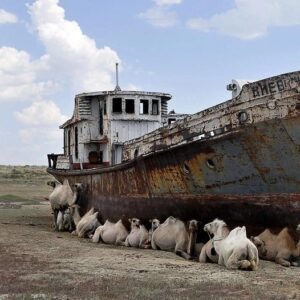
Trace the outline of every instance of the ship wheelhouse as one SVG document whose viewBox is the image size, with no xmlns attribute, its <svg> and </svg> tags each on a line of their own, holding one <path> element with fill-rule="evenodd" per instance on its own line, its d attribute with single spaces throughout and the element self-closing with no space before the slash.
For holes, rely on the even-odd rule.
<svg viewBox="0 0 300 300">
<path fill-rule="evenodd" d="M 139 137 L 156 129 L 168 123 L 168 105 L 167 101 L 171 99 L 171 94 L 152 92 L 130 91 L 122 91 L 117 89 L 114 91 L 108 91 L 89 93 L 83 93 L 75 96 L 75 105 L 73 117 L 59 127 L 64 130 L 64 154 L 48 154 L 49 167 L 60 169 L 85 169 L 108 166 L 112 166 L 122 162 L 122 149 L 124 142 Z"/>
</svg>

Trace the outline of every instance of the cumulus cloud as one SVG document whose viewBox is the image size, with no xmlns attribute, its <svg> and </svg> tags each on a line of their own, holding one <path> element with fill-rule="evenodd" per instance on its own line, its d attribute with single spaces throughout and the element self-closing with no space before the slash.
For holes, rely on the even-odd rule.
<svg viewBox="0 0 300 300">
<path fill-rule="evenodd" d="M 2 9 L 0 9 L 0 24 L 11 23 L 17 23 L 18 21 L 18 20 L 17 16 L 13 14 Z"/>
<path fill-rule="evenodd" d="M 44 80 L 38 78 L 47 68 L 47 56 L 44 56 L 36 60 L 32 60 L 31 56 L 25 51 L 20 51 L 14 48 L 8 47 L 2 47 L 0 50 L 0 102 L 11 101 L 22 101 L 39 99 L 51 93 L 55 90 L 55 83 L 50 80 Z"/>
<path fill-rule="evenodd" d="M 269 27 L 290 26 L 300 25 L 300 21 L 299 17 L 300 11 L 300 2 L 296 0 L 266 0 L 262 1 L 258 0 L 235 0 L 235 7 L 224 12 L 216 14 L 207 19 L 201 18 L 192 19 L 187 22 L 187 26 L 192 29 L 198 30 L 204 32 L 214 31 L 219 33 L 236 37 L 242 39 L 253 39 L 261 37 L 268 33 Z"/>
<path fill-rule="evenodd" d="M 55 125 L 57 126 L 66 121 L 68 117 L 63 115 L 60 110 L 58 106 L 52 101 L 41 101 L 32 103 L 29 107 L 24 109 L 20 112 L 15 112 L 14 115 L 17 120 L 22 123 L 26 125 Z"/>
<path fill-rule="evenodd" d="M 170 10 L 170 7 L 177 4 L 181 4 L 182 0 L 154 0 L 155 4 L 155 6 L 151 8 L 146 11 L 139 14 L 139 17 L 145 20 L 154 26 L 159 27 L 171 27 L 175 26 L 178 22 L 178 18 L 176 12 Z"/>
<path fill-rule="evenodd" d="M 33 57 L 26 51 L 10 47 L 0 47 L 0 102 L 25 101 L 31 102 L 27 107 L 13 113 L 15 119 L 20 125 L 19 133 L 20 142 L 24 144 L 13 151 L 7 151 L 6 156 L 11 161 L 10 154 L 17 159 L 18 148 L 26 149 L 27 146 L 37 151 L 33 156 L 31 150 L 22 154 L 22 160 L 28 160 L 32 163 L 44 160 L 36 155 L 39 154 L 44 157 L 47 151 L 61 151 L 62 145 L 63 131 L 57 127 L 69 118 L 63 114 L 57 104 L 49 99 L 54 99 L 54 95 L 62 90 L 72 94 L 83 92 L 102 90 L 110 90 L 114 88 L 113 80 L 115 72 L 115 63 L 121 61 L 116 51 L 107 46 L 97 47 L 95 40 L 83 33 L 77 21 L 67 20 L 64 9 L 59 5 L 59 0 L 35 0 L 28 8 L 28 12 L 31 18 L 31 26 L 32 32 L 37 34 L 45 50 L 43 55 L 39 57 Z M 4 20 L 0 11 L 0 24 Z"/>
<path fill-rule="evenodd" d="M 76 21 L 71 21 L 66 19 L 64 9 L 60 7 L 58 0 L 38 0 L 28 7 L 32 19 L 33 25 L 37 32 L 39 37 L 46 49 L 49 60 L 49 64 L 53 70 L 59 70 L 59 74 L 62 78 L 70 78 L 71 83 L 76 92 L 113 89 L 112 77 L 115 69 L 115 63 L 121 61 L 116 52 L 109 47 L 98 48 L 94 40 L 83 33 L 79 25 Z"/>
</svg>

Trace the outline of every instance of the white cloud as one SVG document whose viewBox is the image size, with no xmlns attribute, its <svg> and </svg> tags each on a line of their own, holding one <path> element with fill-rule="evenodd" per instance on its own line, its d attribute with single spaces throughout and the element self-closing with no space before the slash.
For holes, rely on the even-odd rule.
<svg viewBox="0 0 300 300">
<path fill-rule="evenodd" d="M 66 78 L 70 78 L 71 83 L 76 92 L 113 89 L 112 77 L 115 69 L 115 63 L 121 61 L 116 52 L 109 47 L 97 48 L 95 41 L 83 33 L 79 25 L 76 21 L 70 21 L 65 19 L 64 9 L 58 5 L 59 0 L 37 0 L 28 8 L 32 19 L 33 25 L 37 32 L 39 37 L 46 49 L 49 59 L 49 64 L 59 75 L 61 79 Z"/>
<path fill-rule="evenodd" d="M 168 9 L 162 6 L 156 6 L 154 7 L 149 9 L 145 12 L 139 14 L 139 17 L 146 20 L 148 22 L 154 26 L 159 27 L 172 27 L 177 24 L 178 21 L 176 13 L 168 10 Z"/>
<path fill-rule="evenodd" d="M 15 162 L 19 162 L 19 148 L 22 148 L 22 161 L 29 161 L 33 163 L 37 161 L 43 161 L 37 154 L 44 157 L 47 151 L 57 151 L 61 152 L 63 131 L 58 129 L 58 125 L 62 124 L 67 119 L 53 101 L 49 101 L 50 96 L 54 100 L 54 94 L 63 89 L 68 94 L 74 94 L 78 92 L 84 92 L 102 90 L 109 90 L 114 88 L 115 63 L 121 61 L 116 51 L 107 46 L 98 47 L 93 39 L 83 33 L 77 21 L 66 20 L 64 9 L 59 4 L 59 0 L 35 0 L 28 8 L 32 23 L 31 27 L 32 33 L 36 33 L 45 49 L 45 53 L 41 57 L 33 58 L 28 52 L 9 47 L 0 47 L 0 103 L 6 101 L 31 101 L 28 107 L 13 113 L 14 117 L 20 124 L 19 135 L 22 146 L 15 146 L 15 152 L 11 149 L 4 154 L 4 160 L 11 162 L 15 156 Z M 27 146 L 31 149 L 37 149 L 35 155 L 29 149 L 27 153 L 23 153 Z M 122 69 L 122 63 L 119 68 Z"/>
<path fill-rule="evenodd" d="M 43 80 L 38 78 L 39 75 L 47 69 L 47 57 L 44 56 L 37 60 L 32 60 L 30 56 L 27 52 L 18 50 L 10 47 L 2 47 L 0 50 L 0 102 L 11 101 L 22 101 L 39 99 L 51 93 L 55 90 L 55 84 L 50 80 Z"/>
<path fill-rule="evenodd" d="M 176 12 L 170 10 L 170 6 L 181 4 L 183 0 L 152 0 L 155 2 L 155 6 L 151 8 L 146 11 L 139 14 L 139 17 L 146 20 L 146 21 L 154 26 L 159 27 L 171 27 L 175 26 L 178 22 L 178 18 Z"/>
<path fill-rule="evenodd" d="M 11 23 L 17 23 L 18 21 L 18 17 L 13 14 L 2 9 L 0 9 L 0 24 Z"/>
<path fill-rule="evenodd" d="M 250 0 L 235 0 L 235 7 L 222 13 L 216 14 L 208 19 L 198 18 L 189 20 L 186 25 L 190 28 L 204 32 L 215 31 L 227 35 L 233 36 L 242 39 L 253 39 L 261 37 L 268 33 L 269 27 L 290 26 L 300 25 L 300 20 L 299 16 L 300 12 L 300 2 L 297 0 Z"/>
<path fill-rule="evenodd" d="M 60 110 L 58 106 L 52 101 L 41 101 L 32 103 L 29 107 L 24 109 L 20 112 L 15 112 L 14 115 L 17 120 L 22 123 L 26 125 L 54 125 L 58 126 L 64 122 L 69 118 L 63 115 Z"/>
<path fill-rule="evenodd" d="M 170 5 L 181 4 L 183 0 L 155 0 L 153 1 L 157 4 L 156 5 L 160 6 L 161 5 Z"/>
</svg>

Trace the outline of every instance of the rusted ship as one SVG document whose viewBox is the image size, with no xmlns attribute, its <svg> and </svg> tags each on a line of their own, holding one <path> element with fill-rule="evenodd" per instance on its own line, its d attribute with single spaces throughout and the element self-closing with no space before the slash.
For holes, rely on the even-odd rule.
<svg viewBox="0 0 300 300">
<path fill-rule="evenodd" d="M 230 100 L 192 115 L 185 115 L 168 114 L 168 105 L 171 95 L 164 93 L 122 91 L 117 84 L 116 90 L 80 94 L 75 97 L 75 107 L 73 117 L 61 126 L 64 131 L 64 154 L 48 154 L 49 166 L 47 171 L 61 182 L 67 177 L 71 183 L 83 183 L 84 189 L 79 198 L 80 204 L 85 210 L 92 206 L 99 209 L 104 219 L 116 220 L 122 216 L 136 216 L 142 219 L 157 217 L 163 219 L 171 215 L 186 220 L 193 218 L 206 222 L 215 217 L 224 218 L 230 225 L 245 224 L 258 228 L 269 226 L 270 227 L 294 226 L 300 222 L 300 72 L 293 72 L 245 84 L 240 88 L 236 82 L 228 87 L 235 92 L 235 96 Z"/>
</svg>

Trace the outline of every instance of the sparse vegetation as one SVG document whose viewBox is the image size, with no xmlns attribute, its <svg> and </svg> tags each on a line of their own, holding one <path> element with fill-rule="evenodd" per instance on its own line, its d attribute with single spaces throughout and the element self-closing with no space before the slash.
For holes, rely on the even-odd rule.
<svg viewBox="0 0 300 300">
<path fill-rule="evenodd" d="M 300 299 L 300 268 L 286 268 L 270 262 L 261 262 L 258 271 L 254 272 L 236 271 L 228 270 L 215 264 L 202 264 L 181 259 L 173 253 L 160 251 L 146 250 L 92 243 L 88 240 L 78 238 L 68 233 L 61 233 L 53 232 L 51 225 L 51 213 L 49 203 L 42 201 L 45 196 L 49 195 L 51 188 L 45 184 L 51 178 L 42 167 L 12 167 L 0 166 L 0 299 L 140 299 L 290 299 Z"/>
</svg>

